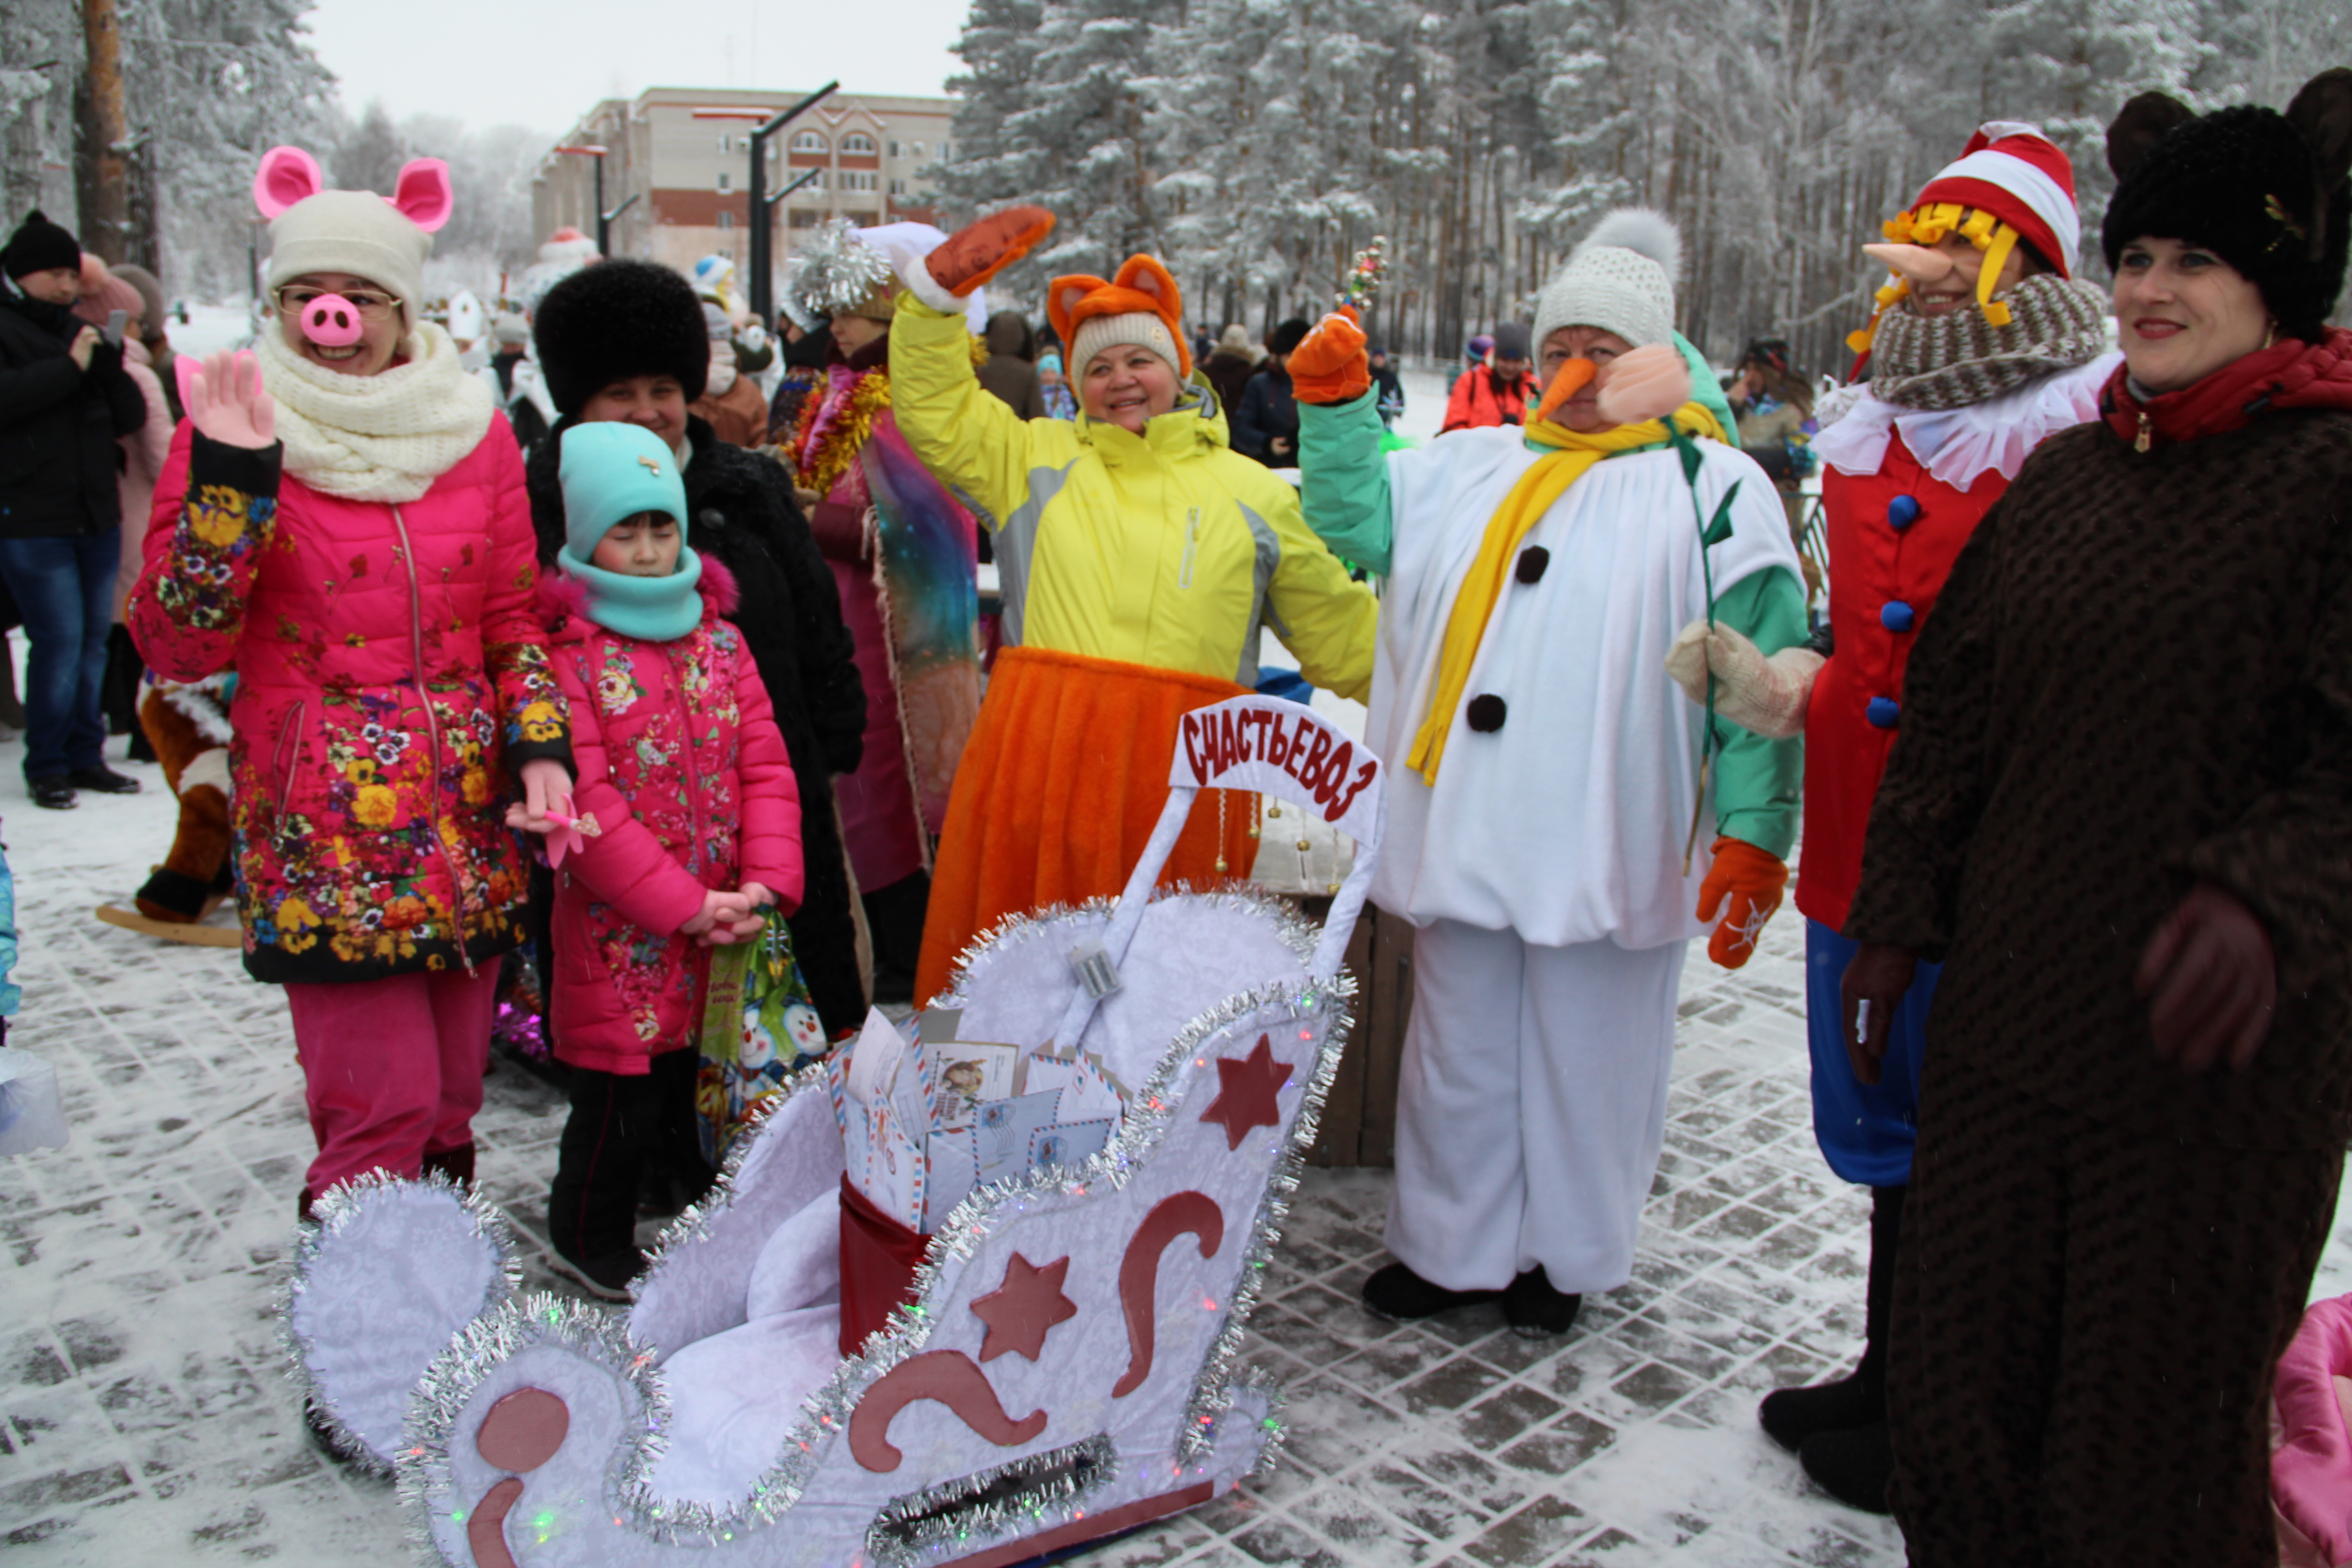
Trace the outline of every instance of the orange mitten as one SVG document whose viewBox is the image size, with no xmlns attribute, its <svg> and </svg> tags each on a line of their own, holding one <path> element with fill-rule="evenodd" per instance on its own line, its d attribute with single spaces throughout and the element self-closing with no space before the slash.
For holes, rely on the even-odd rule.
<svg viewBox="0 0 2352 1568">
<path fill-rule="evenodd" d="M 1050 234 L 1056 221 L 1052 214 L 1040 205 L 1016 205 L 978 219 L 961 229 L 930 252 L 925 262 L 931 278 L 952 297 L 964 298 L 1003 268 L 1024 257 L 1032 247 Z"/>
<path fill-rule="evenodd" d="M 1370 383 L 1366 334 L 1360 330 L 1355 308 L 1344 305 L 1328 315 L 1292 353 L 1286 364 L 1297 402 L 1322 406 L 1348 402 L 1369 392 Z"/>
<path fill-rule="evenodd" d="M 1747 963 L 1767 921 L 1780 903 L 1789 874 L 1785 862 L 1753 846 L 1728 837 L 1718 837 L 1712 847 L 1713 863 L 1702 885 L 1696 918 L 1710 921 L 1722 908 L 1722 918 L 1709 941 L 1708 956 L 1721 967 L 1737 970 Z"/>
</svg>

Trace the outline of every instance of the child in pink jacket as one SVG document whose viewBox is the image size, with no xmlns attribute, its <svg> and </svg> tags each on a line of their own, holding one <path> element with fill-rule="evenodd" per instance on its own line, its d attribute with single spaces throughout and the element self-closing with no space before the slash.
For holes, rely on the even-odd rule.
<svg viewBox="0 0 2352 1568">
<path fill-rule="evenodd" d="M 757 908 L 796 909 L 803 888 L 797 784 L 763 688 L 738 628 L 721 617 L 736 606 L 732 578 L 686 547 L 686 496 L 674 453 L 652 433 L 628 423 L 580 424 L 563 434 L 560 466 L 568 537 L 544 594 L 552 667 L 572 709 L 579 843 L 555 871 L 551 1005 L 555 1054 L 572 1071 L 572 1104 L 550 1202 L 551 1241 L 568 1272 L 599 1292 L 619 1297 L 644 1263 L 633 1239 L 639 1181 L 649 1158 L 701 1171 L 693 1118 L 698 1039 L 711 944 L 746 939 L 761 928 Z"/>
</svg>

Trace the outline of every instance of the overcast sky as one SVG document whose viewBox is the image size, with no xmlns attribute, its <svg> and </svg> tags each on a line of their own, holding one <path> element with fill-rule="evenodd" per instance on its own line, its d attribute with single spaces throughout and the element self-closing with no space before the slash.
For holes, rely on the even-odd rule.
<svg viewBox="0 0 2352 1568">
<path fill-rule="evenodd" d="M 514 121 L 557 135 L 604 97 L 628 97 L 653 86 L 813 89 L 838 77 L 845 92 L 936 96 L 961 63 L 949 52 L 961 32 L 969 0 L 320 0 L 308 17 L 319 58 L 339 77 L 345 107 L 355 115 L 379 97 L 395 119 L 424 112 L 458 116 L 473 128 Z"/>
</svg>

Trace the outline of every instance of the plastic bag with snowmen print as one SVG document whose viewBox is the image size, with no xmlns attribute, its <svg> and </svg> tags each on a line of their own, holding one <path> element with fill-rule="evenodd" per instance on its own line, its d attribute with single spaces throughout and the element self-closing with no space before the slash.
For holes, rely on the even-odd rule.
<svg viewBox="0 0 2352 1568">
<path fill-rule="evenodd" d="M 793 952 L 788 927 L 782 919 L 771 918 L 757 941 L 712 948 L 707 999 L 700 1028 L 697 1096 L 698 1125 L 702 1154 L 716 1167 L 761 1098 L 776 1093 L 789 1078 L 827 1053 L 824 1031 Z"/>
</svg>

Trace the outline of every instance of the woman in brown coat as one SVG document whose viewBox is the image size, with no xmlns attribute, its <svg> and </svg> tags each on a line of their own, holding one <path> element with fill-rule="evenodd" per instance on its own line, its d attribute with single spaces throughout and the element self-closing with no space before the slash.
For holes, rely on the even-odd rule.
<svg viewBox="0 0 2352 1568">
<path fill-rule="evenodd" d="M 2118 186 L 2103 227 L 2126 363 L 2103 396 L 2106 417 L 2047 439 L 1964 548 L 1908 666 L 1897 741 L 1871 817 L 1860 888 L 1843 933 L 1863 944 L 1843 982 L 1855 1071 L 1869 1082 L 1916 958 L 1946 963 L 1932 1014 L 1913 1182 L 1896 1269 L 1888 1395 L 1895 1460 L 1895 1507 L 1918 1568 L 2168 1563 L 2244 1568 L 2277 1563 L 2269 1521 L 2266 1416 L 2273 1363 L 2294 1330 L 2332 1216 L 2352 1114 L 2352 334 L 2324 326 L 2344 282 L 2352 140 L 2352 71 L 2328 71 L 2284 114 L 2249 106 L 2199 117 L 2158 93 L 2134 100 L 2107 134 Z"/>
</svg>

